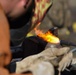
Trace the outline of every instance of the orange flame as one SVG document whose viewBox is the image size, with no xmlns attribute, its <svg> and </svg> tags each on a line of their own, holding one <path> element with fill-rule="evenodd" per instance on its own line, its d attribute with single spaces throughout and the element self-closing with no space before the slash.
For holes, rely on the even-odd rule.
<svg viewBox="0 0 76 75">
<path fill-rule="evenodd" d="M 45 40 L 43 41 L 47 41 L 47 42 L 55 44 L 60 42 L 59 38 L 55 36 L 49 31 L 46 33 L 44 33 L 40 30 L 36 28 L 34 29 L 36 34 L 41 38 Z M 38 25 L 39 25 L 39 24 L 38 23 Z"/>
</svg>

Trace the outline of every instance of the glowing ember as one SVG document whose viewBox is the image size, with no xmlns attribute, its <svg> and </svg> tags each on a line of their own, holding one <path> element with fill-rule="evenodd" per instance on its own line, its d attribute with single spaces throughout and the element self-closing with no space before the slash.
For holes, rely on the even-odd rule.
<svg viewBox="0 0 76 75">
<path fill-rule="evenodd" d="M 36 28 L 34 29 L 36 34 L 41 38 L 50 43 L 51 43 L 55 44 L 60 42 L 59 38 L 55 36 L 49 31 L 46 33 L 44 33 L 40 30 Z"/>
</svg>

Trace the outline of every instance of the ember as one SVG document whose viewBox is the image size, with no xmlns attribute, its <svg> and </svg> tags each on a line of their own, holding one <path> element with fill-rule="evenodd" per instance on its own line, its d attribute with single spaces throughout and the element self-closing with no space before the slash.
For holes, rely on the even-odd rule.
<svg viewBox="0 0 76 75">
<path fill-rule="evenodd" d="M 60 42 L 59 38 L 54 35 L 49 31 L 45 33 L 42 33 L 44 32 L 36 28 L 38 27 L 40 23 L 39 23 L 37 27 L 34 29 L 36 34 L 39 36 L 37 37 L 39 37 L 46 41 L 50 43 L 57 44 L 55 43 L 60 43 Z"/>
</svg>

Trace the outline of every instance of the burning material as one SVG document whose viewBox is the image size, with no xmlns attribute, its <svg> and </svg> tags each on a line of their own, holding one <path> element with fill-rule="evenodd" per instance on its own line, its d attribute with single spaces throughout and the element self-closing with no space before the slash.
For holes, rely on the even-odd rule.
<svg viewBox="0 0 76 75">
<path fill-rule="evenodd" d="M 44 32 L 36 28 L 38 27 L 40 23 L 39 23 L 37 27 L 34 29 L 36 34 L 37 34 L 37 36 L 41 38 L 45 41 L 49 42 L 50 43 L 57 44 L 55 43 L 60 43 L 60 42 L 59 38 L 54 35 L 49 31 L 45 33 L 42 33 Z"/>
<path fill-rule="evenodd" d="M 69 41 L 59 39 L 57 36 L 58 36 L 58 29 L 59 28 L 55 27 L 51 29 L 45 33 L 42 32 L 44 31 L 42 31 L 38 29 L 37 29 L 40 24 L 40 22 L 36 27 L 35 29 L 34 27 L 35 32 L 37 35 L 37 36 L 41 38 L 48 43 L 54 44 L 58 44 L 59 43 L 61 45 L 72 46 L 76 46 L 76 44 L 73 43 Z"/>
</svg>

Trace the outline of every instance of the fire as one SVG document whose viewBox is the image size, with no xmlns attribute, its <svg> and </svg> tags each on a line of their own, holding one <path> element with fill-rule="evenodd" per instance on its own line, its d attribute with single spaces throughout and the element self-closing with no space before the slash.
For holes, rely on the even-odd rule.
<svg viewBox="0 0 76 75">
<path fill-rule="evenodd" d="M 44 33 L 40 30 L 36 28 L 34 29 L 36 34 L 41 38 L 45 40 L 43 41 L 47 41 L 47 42 L 55 44 L 60 42 L 59 38 L 55 36 L 49 31 L 46 33 Z"/>
</svg>

